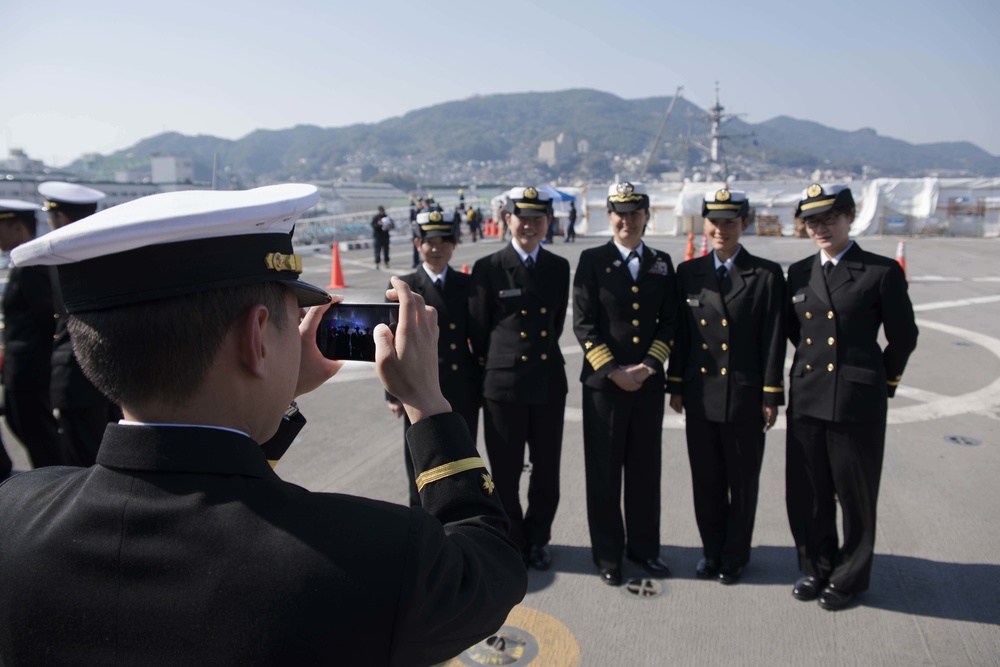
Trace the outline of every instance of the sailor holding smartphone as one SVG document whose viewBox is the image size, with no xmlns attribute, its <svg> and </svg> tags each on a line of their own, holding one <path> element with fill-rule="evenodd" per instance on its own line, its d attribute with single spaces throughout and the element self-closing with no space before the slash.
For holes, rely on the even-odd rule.
<svg viewBox="0 0 1000 667">
<path fill-rule="evenodd" d="M 469 335 L 468 305 L 472 278 L 448 266 L 457 243 L 460 220 L 452 212 L 424 211 L 415 216 L 420 238 L 414 238 L 414 244 L 422 259 L 422 264 L 415 272 L 400 277 L 414 293 L 422 295 L 427 305 L 436 308 L 439 329 L 438 350 L 438 375 L 442 392 L 454 411 L 462 416 L 474 442 L 477 436 L 481 398 L 481 372 L 480 367 L 468 344 Z M 411 424 L 399 399 L 386 393 L 387 405 L 396 417 L 404 416 L 404 456 L 408 482 L 410 505 L 420 506 L 420 498 L 415 481 L 413 462 L 405 442 L 405 434 Z"/>
<path fill-rule="evenodd" d="M 387 295 L 400 301 L 399 327 L 375 326 L 376 370 L 385 387 L 401 400 L 412 425 L 407 434 L 421 490 L 422 510 L 334 493 L 313 493 L 278 478 L 261 447 L 302 427 L 292 399 L 320 386 L 342 366 L 321 356 L 315 330 L 330 295 L 298 279 L 303 266 L 291 243 L 292 225 L 319 197 L 313 185 L 285 184 L 244 191 L 195 191 L 158 194 L 116 206 L 15 249 L 15 265 L 57 265 L 78 360 L 97 386 L 124 409 L 124 421 L 108 426 L 94 467 L 51 467 L 16 475 L 0 485 L 0 657 L 2 664 L 50 664 L 431 665 L 447 660 L 498 629 L 526 590 L 526 575 L 493 483 L 461 417 L 454 415 L 437 385 L 437 316 L 405 283 L 395 278 Z"/>
</svg>

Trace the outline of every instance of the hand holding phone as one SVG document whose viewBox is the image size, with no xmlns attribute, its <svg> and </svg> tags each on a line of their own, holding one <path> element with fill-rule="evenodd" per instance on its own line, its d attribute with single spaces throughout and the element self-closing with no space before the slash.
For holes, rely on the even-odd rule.
<svg viewBox="0 0 1000 667">
<path fill-rule="evenodd" d="M 398 326 L 394 332 L 388 327 L 379 327 L 376 333 L 377 358 L 376 367 L 379 377 L 387 391 L 401 401 L 411 422 L 415 423 L 429 416 L 451 411 L 451 407 L 441 392 L 438 374 L 437 340 L 438 336 L 437 314 L 434 308 L 427 306 L 421 296 L 412 292 L 408 285 L 394 275 L 391 279 L 392 288 L 386 291 L 387 298 L 399 301 Z"/>
<path fill-rule="evenodd" d="M 342 302 L 331 305 L 323 315 L 317 328 L 316 339 L 317 345 L 323 355 L 329 359 L 374 362 L 376 358 L 376 349 L 373 333 L 376 325 L 383 323 L 395 331 L 399 318 L 399 303 L 348 303 Z"/>
</svg>

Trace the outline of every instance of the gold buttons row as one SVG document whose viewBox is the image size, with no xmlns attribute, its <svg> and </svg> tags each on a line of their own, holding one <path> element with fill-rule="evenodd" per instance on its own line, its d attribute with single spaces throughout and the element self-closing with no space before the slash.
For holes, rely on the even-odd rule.
<svg viewBox="0 0 1000 667">
<path fill-rule="evenodd" d="M 726 319 L 722 319 L 720 324 L 724 327 L 728 327 L 728 320 Z M 708 324 L 707 320 L 701 318 L 700 322 L 701 326 L 707 326 Z"/>
<path fill-rule="evenodd" d="M 539 313 L 543 315 L 547 314 L 547 307 L 542 306 L 539 310 Z M 519 313 L 523 316 L 527 316 L 530 312 L 526 309 L 522 309 Z"/>
<path fill-rule="evenodd" d="M 829 363 L 826 368 L 828 372 L 833 372 L 835 367 L 833 363 Z M 806 372 L 807 371 L 811 371 L 815 369 L 814 368 L 811 364 L 807 364 L 805 367 Z"/>
<path fill-rule="evenodd" d="M 811 319 L 813 318 L 813 314 L 808 311 L 804 314 L 806 319 Z M 834 312 L 832 311 L 828 311 L 827 316 L 828 319 L 833 319 L 834 317 Z"/>
<path fill-rule="evenodd" d="M 835 344 L 835 340 L 834 337 L 830 337 L 826 340 L 829 346 L 833 346 Z M 810 338 L 806 338 L 806 341 L 805 341 L 807 345 L 812 345 L 814 341 Z"/>
<path fill-rule="evenodd" d="M 720 375 L 724 376 L 727 375 L 728 370 L 724 367 L 720 369 Z M 700 370 L 702 374 L 707 374 L 708 370 L 704 367 L 703 366 Z"/>
<path fill-rule="evenodd" d="M 720 346 L 723 351 L 728 351 L 728 344 L 724 343 Z M 703 350 L 707 350 L 709 349 L 709 345 L 703 342 L 701 346 Z"/>
<path fill-rule="evenodd" d="M 526 362 L 530 359 L 528 355 L 521 355 L 520 359 L 522 362 Z M 546 353 L 542 353 L 539 358 L 543 361 L 546 361 L 548 359 L 548 355 Z"/>
<path fill-rule="evenodd" d="M 527 332 L 522 331 L 521 333 L 520 331 L 520 338 L 522 339 L 526 339 L 529 337 L 528 336 Z M 542 330 L 539 335 L 543 338 L 547 337 L 548 333 L 547 330 Z"/>
</svg>

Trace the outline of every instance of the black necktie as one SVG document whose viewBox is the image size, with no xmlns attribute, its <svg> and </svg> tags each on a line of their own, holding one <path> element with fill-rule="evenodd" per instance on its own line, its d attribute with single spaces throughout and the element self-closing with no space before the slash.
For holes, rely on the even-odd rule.
<svg viewBox="0 0 1000 667">
<path fill-rule="evenodd" d="M 835 264 L 831 261 L 827 261 L 823 266 L 823 270 L 825 279 L 828 279 L 835 267 Z"/>
<path fill-rule="evenodd" d="M 443 293 L 443 282 L 442 280 L 439 276 L 434 282 L 433 284 L 436 289 L 440 292 Z"/>
<path fill-rule="evenodd" d="M 728 270 L 725 265 L 720 265 L 717 270 L 717 275 L 719 287 L 719 290 L 722 295 L 726 295 L 729 291 Z"/>
<path fill-rule="evenodd" d="M 526 268 L 530 271 L 534 268 L 535 263 L 532 257 L 529 255 L 526 259 L 524 263 Z"/>
</svg>

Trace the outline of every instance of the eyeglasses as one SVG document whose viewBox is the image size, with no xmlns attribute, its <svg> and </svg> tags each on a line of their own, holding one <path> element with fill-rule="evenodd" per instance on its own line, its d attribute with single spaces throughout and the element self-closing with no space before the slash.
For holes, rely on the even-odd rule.
<svg viewBox="0 0 1000 667">
<path fill-rule="evenodd" d="M 829 228 L 839 223 L 841 218 L 841 213 L 817 218 L 810 218 L 805 221 L 805 225 L 810 229 L 815 229 L 821 226 Z"/>
</svg>

